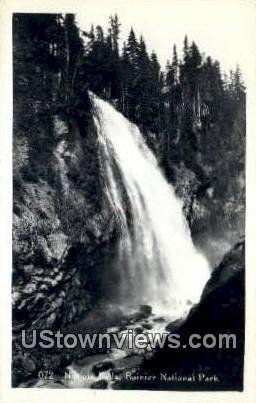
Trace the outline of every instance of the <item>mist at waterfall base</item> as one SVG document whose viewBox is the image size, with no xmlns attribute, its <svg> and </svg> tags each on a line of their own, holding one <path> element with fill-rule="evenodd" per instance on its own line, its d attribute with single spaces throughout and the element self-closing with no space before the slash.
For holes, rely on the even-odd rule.
<svg viewBox="0 0 256 403">
<path fill-rule="evenodd" d="M 194 246 L 191 237 L 189 228 L 182 211 L 182 201 L 178 199 L 173 188 L 165 179 L 152 152 L 148 147 L 137 126 L 130 122 L 110 104 L 89 93 L 94 111 L 94 120 L 97 130 L 105 193 L 107 202 L 118 223 L 119 233 L 119 242 L 116 255 L 111 263 L 112 267 L 108 274 L 113 277 L 113 285 L 107 296 L 110 303 L 115 303 L 124 308 L 141 304 L 147 304 L 151 306 L 154 312 L 162 313 L 167 312 L 173 319 L 181 317 L 187 313 L 189 306 L 198 302 L 204 286 L 210 275 L 210 270 L 207 260 Z"/>
</svg>

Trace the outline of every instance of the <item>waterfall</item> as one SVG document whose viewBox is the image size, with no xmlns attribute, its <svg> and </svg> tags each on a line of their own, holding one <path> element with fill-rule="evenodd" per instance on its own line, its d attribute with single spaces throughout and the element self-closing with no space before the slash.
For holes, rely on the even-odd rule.
<svg viewBox="0 0 256 403">
<path fill-rule="evenodd" d="M 182 211 L 182 201 L 176 196 L 173 188 L 165 179 L 152 152 L 147 146 L 137 126 L 130 122 L 110 104 L 91 94 L 90 95 L 94 111 L 94 120 L 98 134 L 100 155 L 104 173 L 106 198 L 113 213 L 116 217 L 120 225 L 120 237 L 115 264 L 119 274 L 119 279 L 116 284 L 120 304 L 149 304 L 154 307 L 166 307 L 173 315 L 178 317 L 183 315 L 189 304 L 198 302 L 204 285 L 209 278 L 210 270 L 206 259 L 198 252 L 193 244 L 189 228 Z"/>
</svg>

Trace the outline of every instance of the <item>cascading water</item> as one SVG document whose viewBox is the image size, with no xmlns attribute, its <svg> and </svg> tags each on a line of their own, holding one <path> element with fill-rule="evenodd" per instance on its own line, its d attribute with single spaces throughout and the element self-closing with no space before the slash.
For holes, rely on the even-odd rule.
<svg viewBox="0 0 256 403">
<path fill-rule="evenodd" d="M 210 272 L 207 261 L 196 249 L 193 244 L 188 226 L 182 211 L 182 203 L 175 194 L 173 189 L 164 178 L 153 154 L 147 146 L 138 128 L 127 120 L 123 115 L 115 110 L 113 106 L 90 93 L 94 111 L 94 121 L 97 129 L 99 141 L 99 147 L 104 170 L 106 194 L 109 203 L 120 224 L 120 240 L 115 264 L 119 271 L 120 281 L 117 285 L 119 292 L 119 302 L 125 305 L 147 303 L 154 307 L 166 307 L 173 316 L 181 316 L 186 312 L 188 302 L 193 303 L 198 302 L 204 285 L 209 277 Z"/>
</svg>

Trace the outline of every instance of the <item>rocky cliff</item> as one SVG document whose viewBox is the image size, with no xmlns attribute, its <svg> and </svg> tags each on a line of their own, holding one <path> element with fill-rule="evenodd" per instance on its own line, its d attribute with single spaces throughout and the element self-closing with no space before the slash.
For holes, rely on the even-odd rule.
<svg viewBox="0 0 256 403">
<path fill-rule="evenodd" d="M 50 135 L 52 140 L 51 148 L 44 154 L 38 149 L 38 156 L 33 148 L 33 164 L 31 164 L 31 151 L 25 139 L 14 138 L 14 193 L 13 236 L 13 329 L 15 366 L 24 372 L 20 363 L 24 353 L 20 347 L 21 329 L 28 331 L 34 329 L 53 329 L 60 328 L 78 320 L 89 310 L 97 298 L 94 273 L 99 267 L 103 268 L 110 242 L 114 242 L 116 224 L 105 202 L 101 180 L 101 168 L 97 153 L 96 136 L 92 120 L 84 133 L 80 130 L 76 122 L 65 121 L 62 117 L 54 115 Z M 45 136 L 43 126 L 37 129 Z M 45 171 L 36 172 L 43 167 Z M 35 168 L 31 173 L 31 166 Z"/>
</svg>

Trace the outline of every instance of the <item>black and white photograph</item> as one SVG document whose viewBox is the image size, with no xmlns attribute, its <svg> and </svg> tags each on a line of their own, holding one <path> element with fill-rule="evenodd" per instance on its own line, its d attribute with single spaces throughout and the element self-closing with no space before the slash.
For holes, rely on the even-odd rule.
<svg viewBox="0 0 256 403">
<path fill-rule="evenodd" d="M 244 49 L 247 34 L 244 22 L 248 2 L 188 1 L 85 1 L 72 12 L 12 12 L 12 193 L 12 333 L 11 388 L 122 390 L 205 392 L 228 391 L 244 392 L 245 319 L 246 293 L 245 288 L 246 112 L 248 85 L 246 66 L 249 60 Z"/>
</svg>

